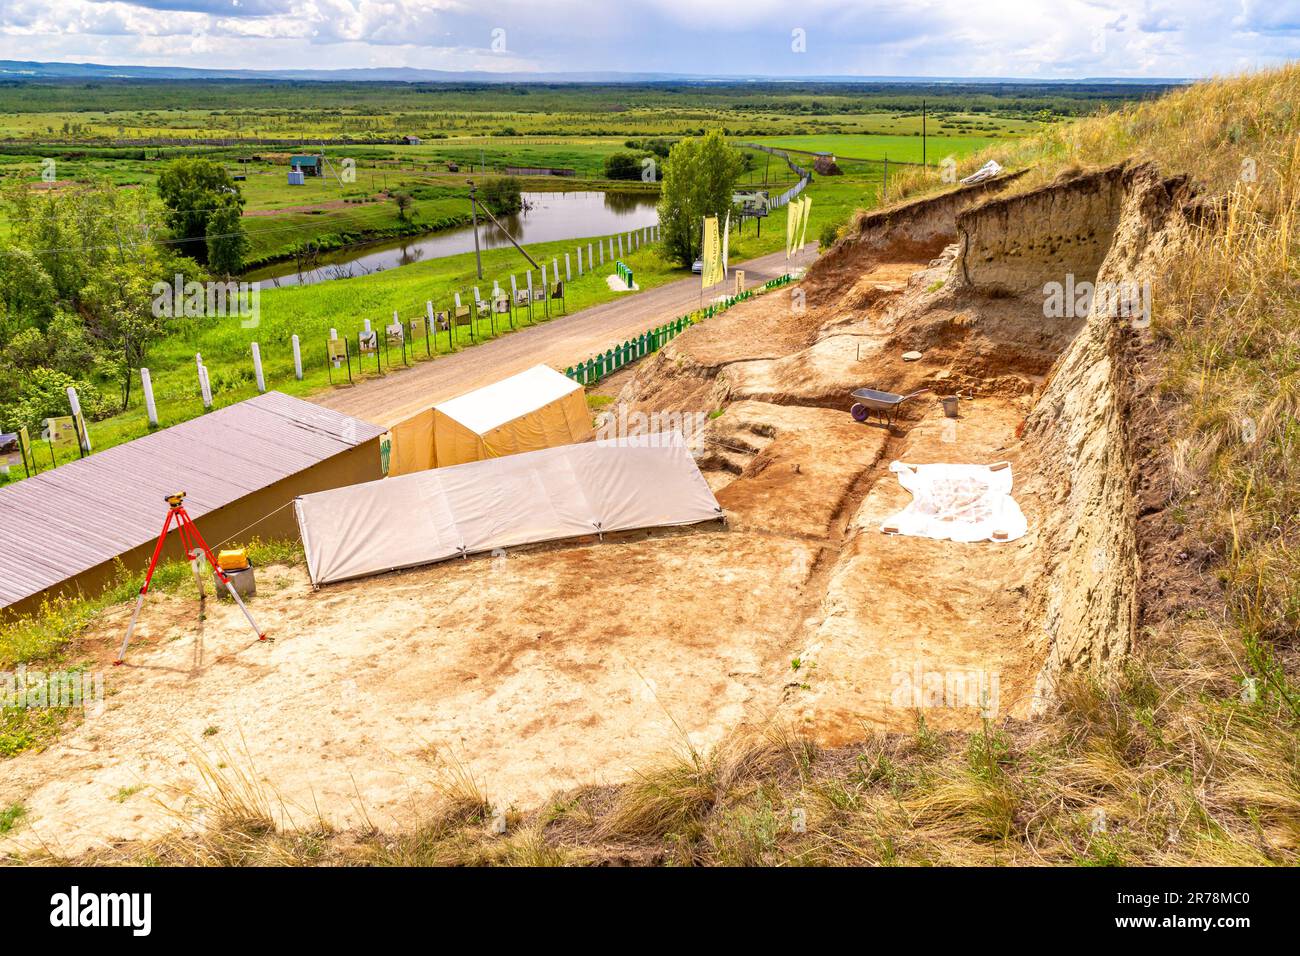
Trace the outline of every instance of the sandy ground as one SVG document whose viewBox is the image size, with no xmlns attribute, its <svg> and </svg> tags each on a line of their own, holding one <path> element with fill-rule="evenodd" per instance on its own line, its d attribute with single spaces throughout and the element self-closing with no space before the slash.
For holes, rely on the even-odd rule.
<svg viewBox="0 0 1300 956">
<path fill-rule="evenodd" d="M 0 845 L 0 852 L 45 848 L 65 854 L 202 820 L 211 777 L 251 776 L 276 814 L 288 821 L 393 828 L 410 825 L 451 780 L 469 775 L 497 806 L 530 807 L 566 786 L 623 780 L 676 745 L 707 747 L 744 722 L 794 724 L 825 743 L 845 743 L 871 729 L 909 729 L 922 711 L 935 728 L 976 728 L 991 677 L 999 715 L 1026 712 L 1037 666 L 1024 618 L 1039 502 L 1018 495 L 1032 530 L 1017 542 L 962 544 L 882 535 L 879 523 L 909 500 L 887 467 L 890 461 L 1012 461 L 1020 487 L 1033 462 L 1015 435 L 1030 400 L 990 396 L 963 403 L 959 420 L 943 419 L 936 400 L 918 401 L 894 429 L 852 422 L 841 382 L 942 375 L 876 349 L 860 360 L 857 339 L 878 345 L 880 332 L 868 326 L 840 329 L 838 312 L 791 317 L 776 293 L 747 303 L 679 337 L 662 353 L 604 385 L 663 409 L 711 411 L 698 462 L 728 514 L 728 522 L 522 550 L 312 590 L 301 568 L 263 568 L 254 607 L 274 642 L 258 644 L 231 606 L 214 605 L 201 623 L 193 600 L 152 596 L 127 667 L 110 669 L 106 712 L 69 728 L 49 749 L 4 762 L 0 804 L 22 801 L 29 815 Z M 106 661 L 130 611 L 122 606 L 93 623 L 85 649 Z M 491 347 L 516 349 L 525 332 L 425 367 L 480 375 Z M 766 398 L 749 395 L 735 369 L 765 362 Z M 881 307 L 905 285 L 898 265 L 879 275 Z M 815 369 L 829 342 L 839 344 L 850 365 Z"/>
</svg>

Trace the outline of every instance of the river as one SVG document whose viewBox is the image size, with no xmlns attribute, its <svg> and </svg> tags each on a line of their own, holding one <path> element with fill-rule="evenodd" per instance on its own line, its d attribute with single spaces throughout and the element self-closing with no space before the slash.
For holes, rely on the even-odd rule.
<svg viewBox="0 0 1300 956">
<path fill-rule="evenodd" d="M 580 192 L 523 192 L 526 211 L 498 219 L 522 245 L 565 240 L 585 239 L 628 231 L 656 224 L 656 193 L 584 191 Z M 246 281 L 260 281 L 265 286 L 303 285 L 360 275 L 474 251 L 473 226 L 466 226 L 432 234 L 358 244 L 320 255 L 317 267 L 298 275 L 295 262 L 284 262 L 254 270 L 242 277 Z M 479 242 L 485 250 L 509 245 L 509 239 L 491 221 L 479 220 Z"/>
</svg>

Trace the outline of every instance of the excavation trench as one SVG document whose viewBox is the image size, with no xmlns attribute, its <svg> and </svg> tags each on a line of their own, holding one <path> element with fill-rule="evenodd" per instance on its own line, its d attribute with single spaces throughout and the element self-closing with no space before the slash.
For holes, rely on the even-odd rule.
<svg viewBox="0 0 1300 956">
<path fill-rule="evenodd" d="M 417 823 L 433 801 L 468 784 L 496 806 L 533 807 L 566 787 L 620 781 L 674 747 L 709 748 L 742 725 L 779 721 L 832 745 L 878 730 L 910 730 L 921 713 L 932 728 L 973 728 L 990 708 L 997 718 L 1030 716 L 1063 670 L 1104 666 L 1132 642 L 1135 563 L 1121 324 L 1095 312 L 1045 319 L 1043 283 L 1139 273 L 1178 217 L 1176 195 L 1147 168 L 1104 170 L 1007 198 L 985 185 L 862 218 L 857 234 L 826 253 L 801 284 L 752 299 L 686 332 L 630 374 L 612 414 L 670 413 L 699 425 L 700 465 L 728 515 L 727 525 L 533 548 L 312 590 L 301 567 L 260 568 L 257 615 L 276 642 L 248 644 L 236 609 L 212 601 L 201 625 L 188 598 L 153 595 L 129 666 L 114 669 L 105 712 L 65 731 L 49 749 L 5 761 L 0 803 L 23 803 L 27 820 L 0 848 L 71 853 L 213 819 L 213 781 L 239 774 L 278 822 L 399 829 Z M 890 462 L 1010 462 L 1030 532 L 1012 542 L 966 544 L 881 534 L 880 525 L 910 499 L 887 468 Z M 893 431 L 851 420 L 848 392 L 859 386 L 962 395 L 959 418 L 946 419 L 932 396 L 909 404 Z M 86 645 L 108 657 L 129 611 L 114 608 L 90 625 Z"/>
</svg>

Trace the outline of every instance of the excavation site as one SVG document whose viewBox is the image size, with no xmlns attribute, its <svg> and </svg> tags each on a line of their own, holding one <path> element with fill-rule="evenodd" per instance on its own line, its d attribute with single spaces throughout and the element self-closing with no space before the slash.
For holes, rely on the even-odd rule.
<svg viewBox="0 0 1300 956">
<path fill-rule="evenodd" d="M 881 733 L 977 731 L 986 720 L 1032 722 L 1052 703 L 1058 682 L 1069 672 L 1102 673 L 1134 643 L 1138 595 L 1136 464 L 1128 425 L 1132 386 L 1126 351 L 1150 318 L 1133 288 L 1184 229 L 1184 187 L 1140 163 L 1074 172 L 1032 188 L 1011 174 L 865 214 L 799 278 L 700 322 L 616 376 L 595 422 L 596 440 L 679 430 L 725 517 L 677 527 L 611 533 L 515 547 L 315 587 L 302 564 L 262 567 L 254 610 L 272 641 L 256 641 L 233 604 L 211 600 L 197 621 L 192 598 L 154 593 L 104 706 L 42 749 L 8 762 L 0 790 L 26 807 L 26 825 L 0 840 L 6 851 L 72 856 L 210 823 L 232 790 L 264 806 L 277 826 L 396 832 L 415 826 L 436 800 L 468 787 L 489 805 L 524 814 L 567 790 L 631 782 L 669 753 L 706 752 L 739 732 L 776 732 L 833 750 Z M 122 603 L 90 623 L 84 646 L 109 666 L 134 606 Z M 931 499 L 916 498 L 906 486 L 937 464 Z M 861 389 L 903 400 L 862 404 Z M 1010 485 L 992 511 L 987 491 Z M 1080 297 L 1082 288 L 1120 290 Z"/>
</svg>

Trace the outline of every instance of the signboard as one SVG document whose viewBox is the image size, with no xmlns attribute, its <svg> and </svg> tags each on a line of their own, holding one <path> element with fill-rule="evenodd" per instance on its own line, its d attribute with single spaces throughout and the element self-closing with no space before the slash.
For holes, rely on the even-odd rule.
<svg viewBox="0 0 1300 956">
<path fill-rule="evenodd" d="M 735 280 L 735 294 L 738 295 L 742 294 L 745 290 L 745 274 L 744 270 L 736 270 L 734 274 Z"/>
<path fill-rule="evenodd" d="M 77 419 L 73 415 L 48 418 L 43 421 L 42 437 L 48 444 L 50 448 L 52 463 L 57 465 L 57 455 L 60 449 L 75 448 L 83 455 L 82 445 L 78 431 Z"/>
<path fill-rule="evenodd" d="M 12 433 L 0 433 L 0 474 L 9 475 L 11 467 L 22 466 L 25 474 L 29 474 L 26 444 L 21 433 L 16 432 Z"/>
<path fill-rule="evenodd" d="M 404 328 L 400 322 L 395 322 L 385 327 L 388 344 L 401 344 L 404 340 Z"/>
<path fill-rule="evenodd" d="M 328 342 L 328 350 L 329 358 L 334 368 L 341 368 L 348 357 L 347 353 L 345 340 L 341 339 L 330 339 Z"/>
<path fill-rule="evenodd" d="M 377 333 L 371 329 L 358 332 L 359 353 L 363 355 L 372 354 L 377 354 L 378 348 Z"/>
<path fill-rule="evenodd" d="M 72 415 L 44 419 L 43 437 L 55 450 L 67 447 L 77 447 L 79 443 L 76 422 Z"/>
</svg>

